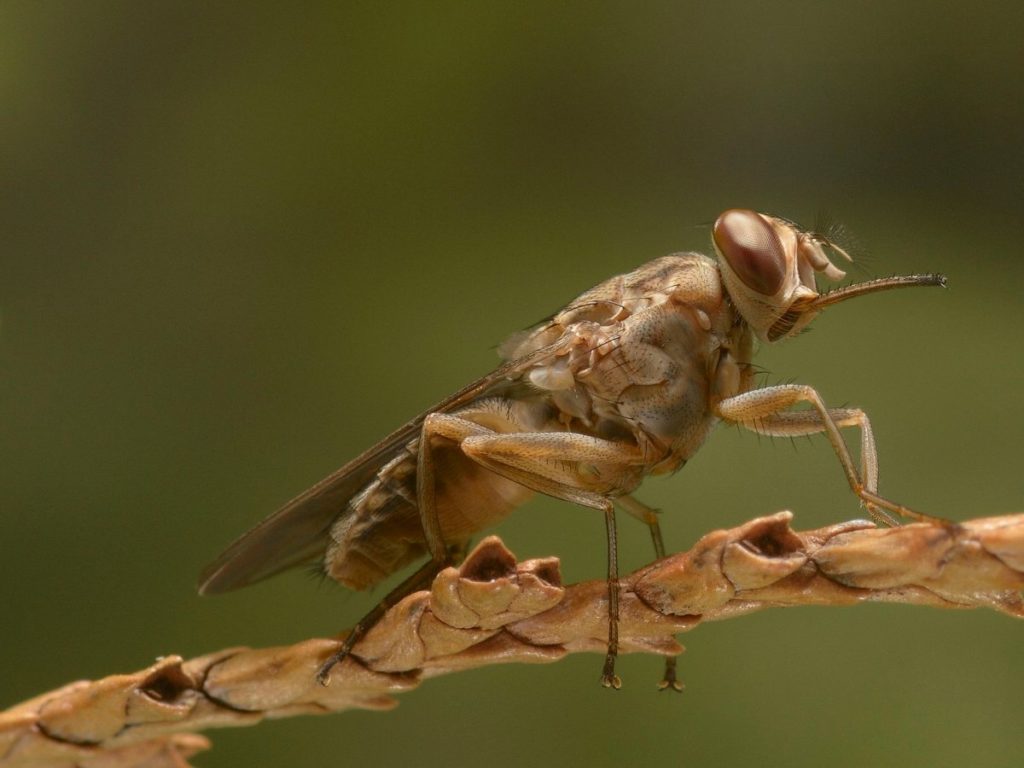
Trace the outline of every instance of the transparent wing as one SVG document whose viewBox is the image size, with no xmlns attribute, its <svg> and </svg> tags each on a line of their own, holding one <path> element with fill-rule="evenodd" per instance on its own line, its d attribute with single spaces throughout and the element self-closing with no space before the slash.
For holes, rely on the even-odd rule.
<svg viewBox="0 0 1024 768">
<path fill-rule="evenodd" d="M 327 543 L 325 538 L 336 519 L 348 510 L 348 501 L 372 480 L 380 468 L 419 435 L 425 416 L 430 413 L 455 410 L 478 398 L 494 394 L 532 364 L 558 352 L 564 343 L 560 340 L 506 364 L 464 388 L 401 427 L 383 440 L 290 501 L 231 544 L 219 557 L 203 570 L 199 580 L 199 593 L 217 594 L 249 585 L 292 567 L 313 562 L 323 554 Z"/>
</svg>

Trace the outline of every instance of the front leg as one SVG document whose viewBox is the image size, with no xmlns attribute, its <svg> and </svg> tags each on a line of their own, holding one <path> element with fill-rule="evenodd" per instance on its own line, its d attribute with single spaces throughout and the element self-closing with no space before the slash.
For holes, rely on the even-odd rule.
<svg viewBox="0 0 1024 768">
<path fill-rule="evenodd" d="M 817 391 L 810 386 L 793 384 L 768 387 L 725 399 L 718 406 L 717 413 L 724 420 L 738 424 L 761 434 L 783 436 L 825 433 L 839 460 L 851 488 L 874 517 L 890 524 L 896 522 L 887 512 L 924 522 L 944 522 L 881 497 L 877 492 L 878 463 L 873 433 L 866 415 L 860 409 L 828 409 Z M 859 426 L 861 430 L 861 472 L 857 468 L 840 431 L 841 426 Z M 797 403 L 808 403 L 812 408 L 808 411 L 787 411 Z"/>
</svg>

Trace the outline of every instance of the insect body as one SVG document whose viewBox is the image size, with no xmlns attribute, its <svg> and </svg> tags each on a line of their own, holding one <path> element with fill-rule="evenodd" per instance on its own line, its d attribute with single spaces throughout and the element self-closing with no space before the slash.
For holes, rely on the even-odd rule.
<svg viewBox="0 0 1024 768">
<path fill-rule="evenodd" d="M 474 534 L 496 523 L 537 492 L 603 511 L 608 531 L 609 633 L 602 683 L 616 688 L 617 606 L 615 503 L 650 526 L 657 555 L 664 555 L 655 513 L 630 495 L 646 476 L 676 471 L 696 452 L 717 422 L 726 420 L 768 435 L 827 434 L 852 488 L 873 515 L 891 522 L 890 513 L 920 516 L 877 495 L 877 459 L 869 421 L 860 409 L 829 409 L 814 389 L 794 384 L 754 389 L 751 359 L 755 338 L 769 343 L 799 333 L 823 308 L 853 296 L 900 286 L 945 284 L 941 276 L 918 275 L 870 281 L 822 294 L 816 288 L 819 273 L 834 281 L 845 276 L 825 254 L 831 243 L 784 220 L 737 208 L 719 216 L 712 231 L 717 260 L 694 252 L 666 256 L 597 285 L 545 322 L 508 340 L 501 349 L 505 364 L 427 411 L 292 501 L 235 542 L 201 575 L 200 592 L 215 593 L 243 586 L 298 564 L 319 563 L 329 577 L 353 589 L 367 589 L 424 555 L 430 559 L 357 625 L 337 654 L 321 669 L 321 682 L 392 603 L 427 584 L 440 569 L 458 557 Z M 861 428 L 860 464 L 855 464 L 838 429 L 849 425 Z M 664 684 L 676 686 L 671 664 Z"/>
</svg>

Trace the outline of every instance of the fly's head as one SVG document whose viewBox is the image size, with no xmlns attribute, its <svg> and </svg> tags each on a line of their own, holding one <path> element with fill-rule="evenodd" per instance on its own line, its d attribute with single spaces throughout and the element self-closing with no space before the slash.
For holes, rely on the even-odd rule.
<svg viewBox="0 0 1024 768">
<path fill-rule="evenodd" d="M 801 230 L 790 221 L 744 209 L 730 209 L 720 215 L 713 226 L 713 242 L 718 257 L 723 283 L 736 309 L 760 340 L 772 342 L 797 334 L 825 307 L 855 296 L 886 289 L 917 285 L 945 285 L 945 278 L 939 274 L 897 276 L 864 282 L 825 292 L 818 291 L 817 279 L 820 274 L 832 281 L 841 280 L 846 274 L 834 265 L 826 253 L 826 248 L 850 261 L 847 253 L 823 237 Z"/>
</svg>

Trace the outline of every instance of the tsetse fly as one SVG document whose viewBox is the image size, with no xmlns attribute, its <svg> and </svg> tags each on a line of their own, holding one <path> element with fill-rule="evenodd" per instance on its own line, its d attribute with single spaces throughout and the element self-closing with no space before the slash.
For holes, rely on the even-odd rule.
<svg viewBox="0 0 1024 768">
<path fill-rule="evenodd" d="M 579 296 L 550 319 L 509 339 L 499 350 L 506 363 L 426 411 L 300 495 L 238 539 L 202 573 L 199 590 L 204 594 L 220 593 L 256 582 L 293 566 L 316 564 L 328 577 L 356 591 L 370 588 L 415 560 L 429 559 L 361 620 L 317 675 L 327 685 L 331 668 L 347 656 L 369 628 L 399 599 L 429 584 L 440 569 L 460 559 L 473 535 L 501 520 L 537 492 L 604 512 L 608 543 L 608 644 L 601 680 L 607 688 L 621 686 L 614 669 L 619 641 L 615 505 L 649 526 L 658 558 L 665 555 L 656 513 L 631 495 L 646 476 L 675 472 L 693 456 L 718 422 L 737 424 L 766 436 L 827 435 L 851 488 L 872 516 L 889 524 L 898 516 L 926 517 L 877 494 L 877 452 L 868 416 L 858 408 L 829 408 L 812 386 L 788 384 L 755 388 L 752 362 L 755 340 L 769 344 L 798 334 L 825 308 L 854 297 L 892 288 L 946 284 L 944 276 L 929 274 L 887 277 L 823 292 L 816 287 L 819 276 L 835 282 L 846 276 L 826 254 L 848 255 L 825 237 L 799 228 L 789 221 L 742 208 L 722 212 L 712 227 L 716 259 L 691 251 L 665 256 L 607 280 Z M 860 428 L 860 462 L 856 464 L 839 430 L 847 426 Z M 662 686 L 680 688 L 671 661 Z"/>
</svg>

